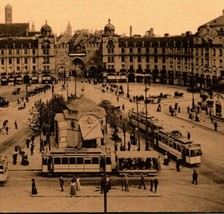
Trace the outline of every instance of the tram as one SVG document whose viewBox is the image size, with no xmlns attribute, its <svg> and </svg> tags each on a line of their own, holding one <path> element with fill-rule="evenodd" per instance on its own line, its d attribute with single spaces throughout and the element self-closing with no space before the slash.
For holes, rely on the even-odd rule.
<svg viewBox="0 0 224 214">
<path fill-rule="evenodd" d="M 49 151 L 42 154 L 42 175 L 69 173 L 92 174 L 90 173 L 99 174 L 104 173 L 104 170 L 109 173 L 112 171 L 111 164 L 111 155 L 110 153 L 98 148 L 84 148 L 80 149 L 68 148 L 63 149 L 58 149 Z"/>
<path fill-rule="evenodd" d="M 161 149 L 167 152 L 173 156 L 180 159 L 183 163 L 185 163 L 189 165 L 193 165 L 200 164 L 201 162 L 201 157 L 202 153 L 201 146 L 200 144 L 194 144 L 193 141 L 189 140 L 184 136 L 177 130 L 171 131 L 173 132 L 168 132 L 163 129 L 156 131 L 156 133 L 154 139 L 154 144 L 156 147 Z"/>
<path fill-rule="evenodd" d="M 146 175 L 156 175 L 159 168 L 158 158 L 159 156 L 157 152 L 155 151 L 117 151 L 116 154 L 116 169 L 118 174 L 121 175 L 127 174 L 131 175 L 140 174 L 142 173 Z"/>
<path fill-rule="evenodd" d="M 146 114 L 141 112 L 142 113 L 137 113 L 131 109 L 128 113 L 129 122 L 132 126 L 137 127 L 139 127 L 139 129 L 145 132 L 146 126 L 146 122 L 147 120 L 148 133 L 151 134 L 156 130 L 161 129 L 162 127 L 159 123 L 158 119 L 153 116 L 148 115 L 146 119 Z"/>
<path fill-rule="evenodd" d="M 7 157 L 0 156 L 0 183 L 3 183 L 7 181 L 8 177 L 8 162 Z"/>
</svg>

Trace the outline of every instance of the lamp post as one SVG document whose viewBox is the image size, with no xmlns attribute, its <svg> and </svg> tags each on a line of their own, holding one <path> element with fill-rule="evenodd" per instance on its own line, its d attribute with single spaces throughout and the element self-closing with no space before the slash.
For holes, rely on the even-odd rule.
<svg viewBox="0 0 224 214">
<path fill-rule="evenodd" d="M 77 96 L 77 73 L 75 69 L 74 72 L 74 76 L 75 90 L 75 99 Z"/>
<path fill-rule="evenodd" d="M 126 74 L 127 76 L 127 81 L 126 79 L 127 83 L 127 98 L 131 97 L 130 96 L 129 91 L 129 73 L 128 70 Z"/>
<path fill-rule="evenodd" d="M 193 69 L 193 62 L 192 65 L 192 74 L 191 78 L 192 84 L 192 109 L 196 108 L 195 107 L 194 93 L 194 87 L 195 89 L 194 82 Z"/>
<path fill-rule="evenodd" d="M 145 90 L 144 88 L 145 94 L 145 105 L 146 117 L 146 121 L 145 126 L 146 124 L 146 129 L 145 136 L 146 134 L 145 138 L 146 137 L 145 141 L 146 139 L 145 144 L 145 149 L 146 151 L 149 150 L 148 135 L 148 110 L 147 106 L 148 102 L 147 95 L 148 88 L 147 87 L 146 76 L 147 78 L 146 74 L 146 72 L 144 78 Z"/>
<path fill-rule="evenodd" d="M 123 127 L 124 141 L 124 151 L 126 148 L 126 125 L 124 121 L 123 123 Z"/>
<path fill-rule="evenodd" d="M 140 137 L 139 124 L 139 115 L 138 102 L 138 98 L 139 100 L 138 96 L 136 96 L 136 100 L 137 110 L 137 127 L 138 141 L 138 149 L 136 150 L 140 151 L 141 148 L 140 143 Z"/>
</svg>

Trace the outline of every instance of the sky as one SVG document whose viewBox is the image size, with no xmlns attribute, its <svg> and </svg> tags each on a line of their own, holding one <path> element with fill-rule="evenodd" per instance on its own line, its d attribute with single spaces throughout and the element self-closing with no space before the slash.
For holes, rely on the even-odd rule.
<svg viewBox="0 0 224 214">
<path fill-rule="evenodd" d="M 111 22 L 115 27 L 115 33 L 119 35 L 126 34 L 128 37 L 130 27 L 131 25 L 133 34 L 137 34 L 144 35 L 147 30 L 154 29 L 154 34 L 158 36 L 162 36 L 166 33 L 173 35 L 179 35 L 187 31 L 196 32 L 198 27 L 222 15 L 224 7 L 224 0 L 0 0 L 0 23 L 5 23 L 5 6 L 9 3 L 12 7 L 12 23 L 34 23 L 36 31 L 40 31 L 46 20 L 49 26 L 51 26 L 53 32 L 59 35 L 65 31 L 69 20 L 73 31 L 80 29 L 88 29 L 93 31 L 98 30 L 103 30 L 110 17 Z"/>
</svg>

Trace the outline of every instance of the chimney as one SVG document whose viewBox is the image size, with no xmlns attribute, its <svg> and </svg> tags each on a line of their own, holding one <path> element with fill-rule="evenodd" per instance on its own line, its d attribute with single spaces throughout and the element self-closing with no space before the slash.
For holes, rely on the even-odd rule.
<svg viewBox="0 0 224 214">
<path fill-rule="evenodd" d="M 130 37 L 132 37 L 132 26 L 130 26 Z"/>
</svg>

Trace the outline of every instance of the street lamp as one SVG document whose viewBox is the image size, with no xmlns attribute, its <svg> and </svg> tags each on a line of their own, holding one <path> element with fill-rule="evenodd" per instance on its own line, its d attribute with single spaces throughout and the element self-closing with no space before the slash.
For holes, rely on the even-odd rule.
<svg viewBox="0 0 224 214">
<path fill-rule="evenodd" d="M 131 97 L 130 96 L 129 91 L 129 74 L 128 70 L 126 74 L 127 78 L 126 80 L 127 82 L 127 98 Z"/>
<path fill-rule="evenodd" d="M 136 150 L 140 151 L 140 137 L 139 124 L 139 115 L 138 102 L 139 98 L 140 97 L 136 96 L 136 100 L 137 110 L 137 127 L 138 141 L 138 149 Z"/>
<path fill-rule="evenodd" d="M 147 92 L 149 89 L 147 87 L 146 74 L 145 72 L 144 78 L 145 90 L 144 88 L 145 94 L 145 105 L 146 117 L 146 121 L 145 126 L 146 124 L 146 129 L 145 136 L 146 134 L 145 149 L 146 151 L 149 150 L 148 135 L 148 110 L 147 106 L 148 102 L 147 96 Z"/>
<path fill-rule="evenodd" d="M 191 86 L 192 89 L 192 109 L 196 108 L 195 107 L 194 93 L 194 82 L 193 69 L 193 62 L 192 64 L 192 72 L 191 75 L 192 73 L 191 79 L 192 88 Z"/>
<path fill-rule="evenodd" d="M 124 141 L 124 151 L 126 148 L 126 125 L 124 121 L 123 123 L 123 127 Z"/>
<path fill-rule="evenodd" d="M 77 72 L 78 71 L 74 70 L 74 76 L 75 90 L 75 99 L 77 96 L 77 78 L 76 80 L 77 76 Z"/>
</svg>

